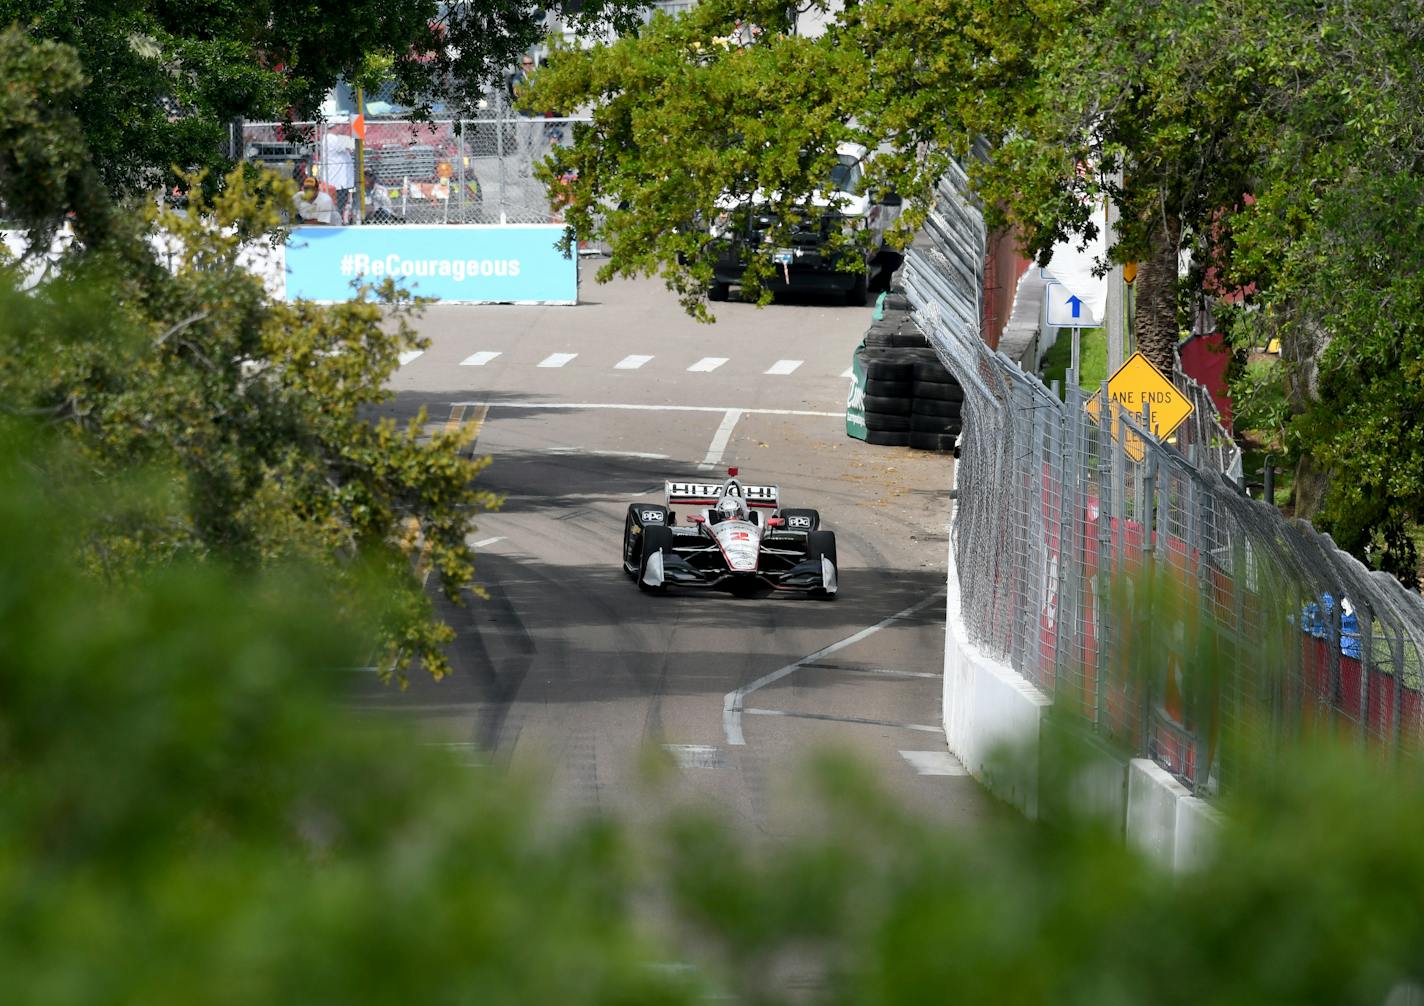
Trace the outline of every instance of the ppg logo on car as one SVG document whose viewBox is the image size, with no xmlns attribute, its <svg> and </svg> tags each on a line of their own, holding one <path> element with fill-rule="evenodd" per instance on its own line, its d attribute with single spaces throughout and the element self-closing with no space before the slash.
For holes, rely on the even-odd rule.
<svg viewBox="0 0 1424 1006">
<path fill-rule="evenodd" d="M 663 513 L 659 510 L 642 510 L 641 517 L 644 523 L 650 523 L 661 524 L 663 521 Z"/>
<path fill-rule="evenodd" d="M 797 515 L 793 515 L 787 518 L 787 526 L 791 529 L 810 529 L 812 521 L 809 517 Z"/>
</svg>

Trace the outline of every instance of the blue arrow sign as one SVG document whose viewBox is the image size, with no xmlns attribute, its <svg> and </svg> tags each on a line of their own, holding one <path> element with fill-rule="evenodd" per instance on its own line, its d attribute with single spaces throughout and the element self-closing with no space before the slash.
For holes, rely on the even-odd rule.
<svg viewBox="0 0 1424 1006">
<path fill-rule="evenodd" d="M 1081 307 L 1083 303 L 1075 294 L 1067 298 L 1066 303 L 1070 306 L 1073 319 L 1079 319 L 1081 315 Z"/>
</svg>

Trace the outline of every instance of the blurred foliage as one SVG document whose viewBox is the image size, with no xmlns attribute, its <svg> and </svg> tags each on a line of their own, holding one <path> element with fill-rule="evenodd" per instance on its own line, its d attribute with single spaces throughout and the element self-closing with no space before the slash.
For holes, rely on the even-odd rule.
<svg viewBox="0 0 1424 1006">
<path fill-rule="evenodd" d="M 402 426 L 371 416 L 402 351 L 425 346 L 408 323 L 415 303 L 392 285 L 355 291 L 353 300 L 332 306 L 276 301 L 246 262 L 280 237 L 280 210 L 292 204 L 293 184 L 270 173 L 235 171 L 211 202 L 195 177 L 187 212 L 149 209 L 130 215 L 113 214 L 108 238 L 96 247 L 72 249 L 53 265 L 33 256 L 0 270 L 0 409 L 45 419 L 73 449 L 62 469 L 47 458 L 33 459 L 62 484 L 112 484 L 134 469 L 146 471 L 155 491 L 116 499 L 72 536 L 86 570 L 117 588 L 143 567 L 183 557 L 214 557 L 248 568 L 302 560 L 329 573 L 329 600 L 337 610 L 353 611 L 358 582 L 380 570 L 387 584 L 382 605 L 364 611 L 381 629 L 374 661 L 386 672 L 404 673 L 414 659 L 438 677 L 448 666 L 441 648 L 452 634 L 411 572 L 413 562 L 438 571 L 448 597 L 459 602 L 474 573 L 466 538 L 475 515 L 499 502 L 472 482 L 488 461 L 468 457 L 469 430 L 441 431 L 425 438 L 423 413 Z M 0 47 L 23 43 L 13 32 L 0 37 Z M 36 45 L 33 51 L 63 60 L 52 46 Z M 44 103 L 44 89 L 26 93 L 28 101 Z"/>
<path fill-rule="evenodd" d="M 459 764 L 389 721 L 358 720 L 338 705 L 364 642 L 312 601 L 314 583 L 299 565 L 254 572 L 180 562 L 147 571 L 115 591 L 80 573 L 65 557 L 72 526 L 92 523 L 118 495 L 147 493 L 142 475 L 102 488 L 50 481 L 29 459 L 75 452 L 55 431 L 6 421 L 0 427 L 0 696 L 0 965 L 7 1004 L 61 1006 L 94 1003 L 623 1003 L 981 1003 L 1380 1004 L 1391 986 L 1424 970 L 1424 861 L 1417 839 L 1424 822 L 1424 780 L 1415 766 L 1393 767 L 1352 745 L 1301 747 L 1267 773 L 1240 761 L 1222 829 L 1196 871 L 1175 877 L 1120 839 L 1120 820 L 1076 811 L 1073 798 L 1045 799 L 1051 817 L 1039 826 L 1008 813 L 968 832 L 913 817 L 851 761 L 822 759 L 805 783 L 816 805 L 793 842 L 753 843 L 715 811 L 668 810 L 661 825 L 641 831 L 610 817 L 552 824 L 524 780 Z M 1043 784 L 1066 796 L 1096 755 L 1080 733 L 1049 723 Z"/>
</svg>

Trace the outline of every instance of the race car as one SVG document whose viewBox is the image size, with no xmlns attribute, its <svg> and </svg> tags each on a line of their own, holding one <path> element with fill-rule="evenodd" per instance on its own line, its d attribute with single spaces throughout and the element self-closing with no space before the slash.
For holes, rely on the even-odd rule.
<svg viewBox="0 0 1424 1006">
<path fill-rule="evenodd" d="M 733 467 L 724 483 L 666 482 L 666 504 L 633 503 L 628 508 L 623 541 L 623 569 L 645 591 L 663 592 L 668 585 L 728 589 L 736 593 L 751 593 L 765 587 L 786 591 L 804 591 L 817 598 L 834 599 L 838 589 L 835 532 L 821 529 L 819 513 L 813 509 L 780 509 L 777 487 L 741 484 Z M 693 507 L 680 525 L 674 506 Z"/>
</svg>

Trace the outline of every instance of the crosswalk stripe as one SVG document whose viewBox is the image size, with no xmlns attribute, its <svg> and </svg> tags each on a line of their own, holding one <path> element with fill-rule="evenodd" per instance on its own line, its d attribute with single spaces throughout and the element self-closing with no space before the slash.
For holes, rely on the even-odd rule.
<svg viewBox="0 0 1424 1006">
<path fill-rule="evenodd" d="M 727 362 L 727 358 L 706 357 L 700 360 L 688 368 L 688 372 L 711 372 Z"/>
<path fill-rule="evenodd" d="M 496 358 L 501 355 L 501 351 L 482 351 L 473 354 L 460 362 L 460 366 L 483 366 L 489 363 Z"/>
<path fill-rule="evenodd" d="M 398 357 L 399 365 L 403 367 L 414 361 L 414 360 L 423 355 L 424 350 L 411 350 L 400 353 Z"/>
<path fill-rule="evenodd" d="M 632 370 L 639 369 L 654 358 L 649 355 L 629 355 L 615 365 L 615 369 Z"/>
<path fill-rule="evenodd" d="M 784 376 L 792 373 L 801 366 L 804 361 L 784 359 L 778 361 L 765 371 L 765 375 L 771 375 Z"/>
<path fill-rule="evenodd" d="M 564 366 L 577 357 L 578 353 L 553 353 L 540 362 L 537 366 L 541 368 L 559 368 Z"/>
</svg>

